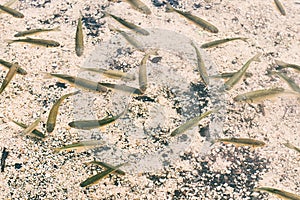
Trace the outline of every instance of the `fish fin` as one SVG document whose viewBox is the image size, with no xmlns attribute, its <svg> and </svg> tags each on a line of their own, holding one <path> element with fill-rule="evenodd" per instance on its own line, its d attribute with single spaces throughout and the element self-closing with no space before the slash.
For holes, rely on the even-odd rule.
<svg viewBox="0 0 300 200">
<path fill-rule="evenodd" d="M 174 9 L 169 2 L 166 2 L 166 12 L 174 12 Z"/>
<path fill-rule="evenodd" d="M 13 43 L 14 41 L 15 40 L 7 39 L 3 41 L 7 42 L 9 44 Z"/>
</svg>

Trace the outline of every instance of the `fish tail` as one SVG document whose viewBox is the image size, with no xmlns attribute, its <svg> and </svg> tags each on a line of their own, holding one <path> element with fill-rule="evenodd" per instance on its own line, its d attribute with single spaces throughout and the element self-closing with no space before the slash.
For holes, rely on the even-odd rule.
<svg viewBox="0 0 300 200">
<path fill-rule="evenodd" d="M 148 55 L 158 55 L 158 49 L 151 49 L 145 52 L 147 56 Z"/>
<path fill-rule="evenodd" d="M 59 26 L 55 28 L 53 28 L 53 31 L 61 31 L 61 27 Z"/>
<path fill-rule="evenodd" d="M 243 40 L 241 41 L 247 42 L 249 38 L 240 38 L 240 40 Z"/>
<path fill-rule="evenodd" d="M 117 28 L 116 28 L 110 24 L 108 24 L 108 26 L 109 30 L 113 31 L 117 31 Z"/>
<path fill-rule="evenodd" d="M 61 148 L 55 148 L 53 149 L 54 153 L 57 153 L 61 151 Z"/>
<path fill-rule="evenodd" d="M 101 11 L 103 15 L 101 18 L 107 17 L 111 15 L 109 13 L 105 11 Z"/>
<path fill-rule="evenodd" d="M 174 12 L 174 9 L 169 2 L 166 2 L 166 12 Z"/>
<path fill-rule="evenodd" d="M 9 44 L 13 43 L 15 41 L 13 40 L 7 39 L 3 41 L 7 42 Z"/>
<path fill-rule="evenodd" d="M 51 79 L 52 78 L 51 74 L 46 72 L 42 72 L 44 75 L 44 79 Z"/>
<path fill-rule="evenodd" d="M 195 49 L 196 47 L 196 45 L 195 44 L 191 39 L 190 43 Z"/>
<path fill-rule="evenodd" d="M 284 61 L 275 60 L 276 65 L 281 66 L 283 66 L 287 64 L 288 63 L 282 62 Z"/>
<path fill-rule="evenodd" d="M 261 53 L 257 53 L 252 59 L 252 61 L 261 62 L 260 57 L 262 54 Z"/>
</svg>

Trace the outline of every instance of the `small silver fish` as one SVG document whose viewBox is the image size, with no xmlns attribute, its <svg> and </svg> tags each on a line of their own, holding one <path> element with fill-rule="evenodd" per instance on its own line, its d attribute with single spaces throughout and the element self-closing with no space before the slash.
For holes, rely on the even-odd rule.
<svg viewBox="0 0 300 200">
<path fill-rule="evenodd" d="M 0 59 L 0 64 L 4 66 L 9 69 L 10 68 L 13 66 L 13 63 L 8 62 L 4 60 Z M 27 73 L 25 69 L 21 68 L 18 64 L 19 63 L 14 63 L 18 65 L 17 73 L 23 75 L 27 75 Z"/>
<path fill-rule="evenodd" d="M 274 2 L 276 6 L 280 12 L 281 14 L 285 16 L 286 14 L 285 10 L 283 6 L 279 0 L 274 0 Z"/>
<path fill-rule="evenodd" d="M 218 31 L 217 27 L 216 27 L 210 23 L 198 17 L 193 15 L 189 12 L 184 12 L 176 9 L 171 6 L 170 3 L 167 2 L 166 5 L 166 12 L 175 12 L 181 15 L 192 22 L 199 26 L 205 30 L 206 30 L 213 33 L 218 33 Z"/>
<path fill-rule="evenodd" d="M 36 127 L 37 127 L 41 120 L 41 118 L 39 118 L 36 120 L 22 131 L 22 134 L 27 135 L 25 134 L 29 134 L 33 132 L 33 129 L 34 131 Z"/>
<path fill-rule="evenodd" d="M 135 9 L 141 12 L 142 13 L 147 14 L 145 15 L 150 15 L 151 13 L 151 11 L 142 1 L 138 0 L 124 0 L 127 2 Z"/>
<path fill-rule="evenodd" d="M 83 120 L 73 121 L 68 124 L 70 127 L 78 129 L 87 130 L 93 129 L 105 126 L 114 122 L 126 113 L 127 109 L 125 110 L 119 114 L 111 117 L 106 117 L 102 119 L 98 120 Z"/>
<path fill-rule="evenodd" d="M 82 15 L 78 20 L 77 28 L 76 30 L 75 43 L 75 47 L 76 55 L 79 57 L 83 55 L 84 49 L 83 35 L 82 24 Z"/>
<path fill-rule="evenodd" d="M 144 29 L 130 22 L 128 22 L 121 18 L 109 13 L 105 11 L 102 11 L 102 12 L 104 15 L 104 17 L 109 16 L 116 20 L 117 21 L 124 26 L 130 29 L 135 31 L 137 33 L 144 35 L 149 35 L 150 33 Z"/>
<path fill-rule="evenodd" d="M 98 183 L 99 181 L 107 176 L 112 173 L 116 171 L 121 167 L 127 163 L 122 163 L 124 164 L 117 165 L 116 167 L 107 169 L 106 170 L 95 175 L 90 177 L 81 183 L 80 184 L 81 187 L 85 187 Z"/>
<path fill-rule="evenodd" d="M 11 44 L 17 42 L 28 43 L 41 46 L 48 47 L 59 47 L 60 45 L 61 44 L 53 40 L 36 39 L 27 37 L 28 38 L 23 39 L 11 40 L 4 40 L 9 44 Z"/>
<path fill-rule="evenodd" d="M 142 95 L 143 93 L 140 89 L 133 87 L 122 84 L 123 85 L 110 83 L 105 83 L 99 82 L 99 86 L 100 84 L 101 86 L 115 90 L 124 92 L 136 95 Z"/>
<path fill-rule="evenodd" d="M 236 37 L 234 38 L 228 38 L 217 40 L 203 44 L 202 43 L 201 48 L 209 48 L 214 47 L 227 42 L 237 40 L 241 40 L 245 42 L 246 42 L 248 38 Z"/>
<path fill-rule="evenodd" d="M 300 65 L 292 64 L 277 60 L 275 60 L 275 62 L 278 66 L 279 67 L 275 69 L 291 68 L 297 70 L 299 73 L 300 71 Z"/>
<path fill-rule="evenodd" d="M 17 1 L 18 0 L 11 0 L 7 2 L 2 6 L 9 7 Z M 4 12 L 5 11 L 0 10 L 0 14 Z"/>
<path fill-rule="evenodd" d="M 76 77 L 64 74 L 59 74 L 49 73 L 51 74 L 46 73 L 46 74 L 60 79 L 76 86 L 79 87 L 93 91 L 102 92 L 106 92 L 107 90 L 108 89 L 103 86 L 102 86 L 97 82 L 92 81 L 78 77 Z"/>
<path fill-rule="evenodd" d="M 36 129 L 34 129 L 31 133 L 32 135 L 41 139 L 45 138 L 46 136 L 40 131 Z M 12 122 L 21 127 L 25 129 L 28 127 L 26 124 L 19 122 L 18 122 L 14 120 L 10 119 Z"/>
<path fill-rule="evenodd" d="M 96 160 L 86 163 L 87 165 L 91 164 L 100 165 L 100 166 L 105 168 L 107 169 L 112 168 L 116 168 L 116 166 L 113 166 L 107 163 L 99 161 L 95 161 Z M 125 175 L 125 172 L 119 169 L 114 172 L 120 175 Z"/>
<path fill-rule="evenodd" d="M 254 61 L 260 62 L 259 56 L 260 58 L 261 54 L 262 53 L 259 53 L 257 54 L 249 60 L 246 63 L 243 67 L 230 78 L 224 83 L 224 88 L 225 90 L 229 90 L 241 80 L 244 75 L 246 72 L 246 71 L 250 65 L 250 63 L 252 63 Z"/>
<path fill-rule="evenodd" d="M 44 32 L 56 31 L 60 31 L 60 27 L 55 27 L 57 28 L 47 29 L 33 29 L 25 31 L 22 31 L 15 34 L 14 37 L 23 37 L 29 35 L 31 35 Z"/>
<path fill-rule="evenodd" d="M 24 15 L 21 13 L 7 6 L 0 5 L 0 9 L 6 13 L 7 13 L 17 18 L 24 18 Z"/>
<path fill-rule="evenodd" d="M 54 129 L 56 124 L 56 120 L 58 113 L 59 107 L 64 100 L 69 97 L 73 95 L 75 95 L 79 93 L 79 91 L 76 91 L 76 92 L 65 94 L 67 95 L 64 95 L 60 98 L 58 100 L 52 107 L 49 113 L 48 119 L 46 125 L 46 129 L 48 133 L 51 133 Z"/>
<path fill-rule="evenodd" d="M 269 98 L 282 94 L 287 93 L 287 91 L 285 91 L 285 89 L 278 87 L 276 88 L 267 89 L 257 90 L 253 91 L 238 95 L 232 99 L 237 102 L 239 102 L 246 101 L 244 102 L 254 103 L 258 102 L 267 98 Z"/>
<path fill-rule="evenodd" d="M 18 68 L 18 64 L 16 63 L 14 63 L 10 68 L 1 86 L 0 91 L 0 95 L 8 85 L 14 76 L 17 72 Z"/>
<path fill-rule="evenodd" d="M 261 191 L 270 193 L 275 195 L 283 199 L 290 200 L 300 200 L 300 196 L 283 190 L 275 189 L 277 188 L 263 187 L 257 187 L 259 188 L 254 188 L 254 191 Z"/>
<path fill-rule="evenodd" d="M 216 140 L 217 142 L 230 143 L 234 144 L 238 146 L 248 146 L 257 147 L 261 147 L 265 145 L 265 142 L 249 138 L 220 138 Z"/>
<path fill-rule="evenodd" d="M 171 136 L 173 137 L 177 135 L 181 134 L 186 131 L 192 128 L 197 125 L 199 121 L 211 114 L 219 111 L 221 109 L 219 108 L 217 109 L 211 110 L 204 113 L 194 118 L 189 120 L 177 128 L 173 131 L 171 132 Z"/>
<path fill-rule="evenodd" d="M 117 70 L 112 70 L 100 68 L 84 68 L 80 67 L 81 70 L 84 70 L 93 72 L 100 73 L 109 78 L 116 79 L 120 79 L 128 81 L 134 81 L 136 78 L 137 77 L 133 74 L 125 73 L 121 71 Z"/>
<path fill-rule="evenodd" d="M 192 42 L 191 44 L 194 48 L 196 52 L 197 58 L 198 69 L 200 73 L 200 76 L 203 81 L 206 85 L 206 86 L 209 85 L 209 78 L 206 68 L 204 64 L 204 60 L 203 60 L 201 55 L 198 49 L 194 43 Z"/>
<path fill-rule="evenodd" d="M 288 142 L 282 144 L 285 146 L 286 146 L 286 147 L 296 151 L 299 153 L 300 153 L 300 148 L 299 148 Z"/>
<path fill-rule="evenodd" d="M 269 71 L 269 73 L 274 74 L 276 74 L 283 79 L 283 80 L 287 82 L 287 83 L 290 87 L 290 88 L 296 92 L 300 93 L 300 87 L 296 84 L 294 80 L 293 80 L 289 77 L 283 73 L 278 71 Z"/>
<path fill-rule="evenodd" d="M 226 79 L 231 77 L 237 72 L 225 72 L 220 74 L 208 76 L 211 78 L 222 78 Z M 245 77 L 252 77 L 253 75 L 252 73 L 248 72 L 246 72 L 245 75 Z"/>
<path fill-rule="evenodd" d="M 150 55 L 157 55 L 157 51 L 155 50 L 153 51 L 151 51 L 145 54 L 140 64 L 139 71 L 139 87 L 141 92 L 144 93 L 146 91 L 148 82 L 147 79 L 147 60 L 149 59 Z"/>
<path fill-rule="evenodd" d="M 85 140 L 87 141 L 76 142 L 68 145 L 62 146 L 64 147 L 59 147 L 54 149 L 54 152 L 59 152 L 64 150 L 67 151 L 76 150 L 77 152 L 82 150 L 91 148 L 104 145 L 105 143 L 105 142 L 97 140 Z"/>
<path fill-rule="evenodd" d="M 116 28 L 110 25 L 108 25 L 109 29 L 112 31 L 118 32 L 119 33 L 125 38 L 127 42 L 133 46 L 133 47 L 142 52 L 146 51 L 145 50 L 145 49 L 141 43 L 134 38 L 128 35 L 126 32 Z"/>
</svg>

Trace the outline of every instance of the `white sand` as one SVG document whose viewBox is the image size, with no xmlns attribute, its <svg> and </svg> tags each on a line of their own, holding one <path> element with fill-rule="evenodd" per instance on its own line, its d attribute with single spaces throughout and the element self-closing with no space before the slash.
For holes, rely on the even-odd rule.
<svg viewBox="0 0 300 200">
<path fill-rule="evenodd" d="M 300 128 L 299 113 L 299 101 L 296 97 L 284 95 L 271 101 L 267 100 L 262 103 L 265 113 L 260 112 L 257 104 L 236 103 L 232 99 L 235 95 L 254 90 L 278 86 L 289 89 L 288 85 L 276 76 L 271 77 L 266 75 L 266 69 L 273 68 L 275 59 L 299 65 L 300 18 L 299 5 L 291 1 L 282 1 L 287 13 L 286 17 L 281 15 L 272 1 L 212 1 L 208 4 L 204 1 L 180 1 L 181 8 L 206 20 L 218 27 L 220 33 L 214 34 L 202 30 L 176 13 L 166 13 L 164 7 L 154 7 L 150 0 L 144 1 L 151 9 L 153 15 L 147 16 L 134 10 L 126 2 L 112 3 L 103 0 L 82 2 L 70 1 L 59 1 L 44 3 L 46 1 L 21 1 L 11 6 L 24 14 L 25 19 L 18 19 L 6 14 L 1 14 L 0 23 L 0 47 L 1 59 L 11 62 L 17 62 L 29 72 L 26 76 L 16 75 L 10 84 L 1 95 L 0 112 L 0 148 L 6 147 L 9 152 L 4 173 L 0 173 L 0 199 L 183 199 L 278 199 L 273 196 L 262 193 L 253 192 L 253 187 L 266 186 L 286 190 L 300 195 L 299 169 L 299 153 L 281 145 L 286 139 L 296 146 L 300 147 L 299 132 Z M 138 65 L 143 57 L 143 53 L 135 51 L 123 38 L 107 28 L 108 24 L 121 27 L 117 22 L 110 18 L 101 18 L 103 9 L 137 24 L 150 31 L 150 37 L 134 36 L 138 39 L 145 38 L 143 43 L 161 48 L 158 52 L 162 59 L 157 65 L 148 61 L 148 71 L 149 87 L 145 95 L 152 98 L 156 102 L 145 102 L 130 97 L 126 94 L 117 92 L 102 94 L 84 92 L 80 95 L 65 100 L 61 106 L 55 130 L 42 141 L 21 135 L 21 129 L 12 123 L 9 118 L 29 124 L 41 115 L 43 121 L 38 128 L 45 132 L 45 123 L 50 109 L 56 100 L 63 95 L 76 90 L 67 83 L 67 88 L 56 87 L 57 79 L 46 79 L 43 72 L 62 73 L 88 78 L 97 81 L 112 81 L 102 76 L 79 71 L 77 66 L 115 68 L 138 75 Z M 258 52 L 262 52 L 261 62 L 253 62 L 248 71 L 254 75 L 241 82 L 224 96 L 218 96 L 226 106 L 225 113 L 221 121 L 222 129 L 216 128 L 219 137 L 249 137 L 264 141 L 267 145 L 262 148 L 253 149 L 217 143 L 210 147 L 204 146 L 205 137 L 200 136 L 198 126 L 177 139 L 169 137 L 170 132 L 188 119 L 201 113 L 199 107 L 206 97 L 202 98 L 195 92 L 189 91 L 191 82 L 196 84 L 199 79 L 194 49 L 189 44 L 189 40 L 193 40 L 197 46 L 212 40 L 238 36 L 250 38 L 248 42 L 238 41 L 231 42 L 216 48 L 201 50 L 209 73 L 235 71 Z M 60 48 L 47 48 L 18 43 L 7 45 L 5 39 L 13 39 L 13 35 L 18 31 L 36 28 L 49 28 L 59 26 L 60 32 L 43 33 L 33 37 L 56 40 L 62 44 Z M 136 160 L 136 162 L 121 168 L 128 173 L 124 176 L 111 175 L 90 188 L 82 188 L 78 185 L 88 177 L 100 171 L 99 167 L 83 165 L 94 158 L 114 164 Z M 103 130 L 79 131 L 68 126 L 69 122 L 75 119 L 102 118 L 109 113 L 116 115 L 123 110 L 127 102 L 131 102 L 128 113 L 119 121 Z M 55 154 L 53 148 L 92 137 L 94 139 L 101 139 L 107 141 L 107 149 L 98 148 L 81 153 L 67 152 Z M 74 39 L 79 10 L 87 17 L 94 18 L 88 24 L 84 24 L 85 51 L 83 57 L 76 57 Z M 295 79 L 296 83 L 300 84 L 299 73 L 288 68 L 288 75 Z M 1 83 L 9 70 L 1 67 Z M 138 80 L 125 83 L 138 88 Z M 199 127 L 208 125 L 209 119 L 202 120 Z M 210 122 L 210 130 L 214 129 L 217 123 Z M 200 8 L 194 9 L 193 4 L 201 4 Z M 89 35 L 98 31 L 100 35 L 96 36 Z M 173 46 L 168 41 L 175 37 Z M 23 164 L 18 170 L 15 164 Z M 162 37 L 155 38 L 157 34 Z"/>
</svg>

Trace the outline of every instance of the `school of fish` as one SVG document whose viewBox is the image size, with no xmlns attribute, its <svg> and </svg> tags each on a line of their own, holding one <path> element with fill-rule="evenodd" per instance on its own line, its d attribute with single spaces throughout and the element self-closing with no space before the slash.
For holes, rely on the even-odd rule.
<svg viewBox="0 0 300 200">
<path fill-rule="evenodd" d="M 61 97 L 55 102 L 50 110 L 46 124 L 46 129 L 47 133 L 52 133 L 55 129 L 57 118 L 59 114 L 59 107 L 67 99 L 80 93 L 80 88 L 92 92 L 104 93 L 110 90 L 114 90 L 118 92 L 126 92 L 136 96 L 147 94 L 148 81 L 147 62 L 151 56 L 158 55 L 159 50 L 147 49 L 142 46 L 140 42 L 126 32 L 109 24 L 110 30 L 119 34 L 136 50 L 144 53 L 144 57 L 140 62 L 138 73 L 138 77 L 139 87 L 137 88 L 126 85 L 122 85 L 105 82 L 97 82 L 65 74 L 45 73 L 48 77 L 57 78 L 79 89 L 78 91 L 66 94 Z M 272 88 L 259 89 L 240 94 L 233 98 L 234 102 L 241 103 L 245 102 L 250 103 L 255 103 L 279 96 L 292 95 L 298 98 L 300 97 L 300 88 L 291 78 L 287 76 L 284 70 L 290 68 L 300 73 L 300 66 L 277 60 L 275 60 L 275 68 L 268 71 L 268 75 L 279 77 L 289 85 L 290 89 L 278 87 Z M 199 80 L 208 87 L 211 79 L 220 78 L 227 79 L 220 89 L 220 92 L 228 92 L 238 85 L 241 80 L 245 77 L 256 76 L 246 70 L 257 62 L 261 62 L 260 58 L 262 54 L 258 53 L 248 60 L 238 71 L 232 72 L 225 72 L 214 75 L 209 75 L 199 50 L 195 42 L 191 40 L 191 46 L 195 51 L 195 60 L 197 60 L 197 67 L 199 74 Z M 28 37 L 28 35 L 36 35 L 45 32 L 60 31 L 60 27 L 52 28 L 40 28 L 20 31 L 13 36 L 16 37 L 24 37 L 17 39 L 9 39 L 5 41 L 10 45 L 14 43 L 27 43 L 47 47 L 60 47 L 60 43 L 54 40 L 34 38 Z M 127 106 L 124 111 L 115 115 L 105 117 L 100 119 L 88 120 L 83 119 L 69 122 L 68 126 L 75 129 L 79 129 L 88 130 L 110 125 L 126 115 L 127 111 Z M 101 172 L 88 178 L 80 183 L 80 187 L 88 187 L 95 184 L 102 179 L 111 174 L 122 175 L 126 174 L 120 168 L 128 163 L 122 163 L 116 166 L 100 161 L 95 160 L 85 164 L 87 165 L 94 164 L 105 169 Z M 216 34 L 220 31 L 215 25 L 191 13 L 174 8 L 169 2 L 165 2 L 166 13 L 176 13 L 205 31 Z M 202 113 L 198 116 L 187 120 L 170 132 L 170 139 L 171 139 L 192 129 L 198 125 L 202 119 L 206 118 L 211 115 L 218 112 L 221 108 L 214 108 Z M 0 64 L 8 69 L 8 71 L 0 87 L 0 95 L 3 93 L 13 79 L 15 75 L 26 75 L 29 73 L 17 63 L 0 59 Z M 136 75 L 117 70 L 106 69 L 102 68 L 84 68 L 80 67 L 80 70 L 89 71 L 95 73 L 100 73 L 109 78 L 130 81 L 136 81 Z M 211 141 L 212 145 L 219 142 L 239 146 L 247 146 L 255 148 L 263 147 L 267 144 L 263 141 L 252 138 L 236 138 L 221 138 Z M 99 147 L 104 145 L 104 141 L 93 140 L 88 141 L 80 141 L 60 147 L 53 148 L 53 152 L 86 150 L 86 149 Z M 43 132 L 38 130 L 39 125 L 43 119 L 38 118 L 29 125 L 26 125 L 13 119 L 9 119 L 24 130 L 19 133 L 22 135 L 29 135 L 43 140 L 47 137 Z M 75 42 L 74 45 L 75 54 L 79 57 L 84 54 L 84 44 L 85 38 L 82 20 L 83 16 L 80 11 L 80 16 L 77 21 L 77 27 L 74 33 Z M 110 17 L 124 27 L 138 34 L 146 36 L 150 35 L 149 31 L 135 24 L 102 9 L 103 17 Z M 258 187 L 253 191 L 267 192 L 276 195 L 281 198 L 290 199 L 300 199 L 298 195 L 278 189 L 267 187 Z M 200 48 L 203 49 L 217 47 L 226 43 L 238 40 L 247 42 L 250 38 L 240 37 L 226 38 L 201 44 Z M 124 0 L 134 9 L 146 15 L 152 15 L 150 8 L 145 3 L 140 0 Z M 24 14 L 10 7 L 16 2 L 12 0 L 0 6 L 0 12 L 8 14 L 16 18 L 24 18 Z M 285 16 L 286 12 L 283 6 L 279 0 L 273 0 L 281 15 Z M 283 145 L 295 151 L 300 152 L 299 148 L 286 141 Z M 4 169 L 4 164 L 1 164 L 2 170 Z"/>
</svg>

